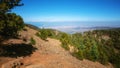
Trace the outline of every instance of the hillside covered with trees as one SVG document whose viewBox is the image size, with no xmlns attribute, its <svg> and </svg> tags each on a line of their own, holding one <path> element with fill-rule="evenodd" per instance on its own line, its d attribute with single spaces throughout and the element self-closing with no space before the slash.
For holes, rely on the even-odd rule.
<svg viewBox="0 0 120 68">
<path fill-rule="evenodd" d="M 48 37 L 60 40 L 62 44 L 60 45 L 64 48 L 69 51 L 72 55 L 81 60 L 86 59 L 88 59 L 92 61 L 97 61 L 103 64 L 105 64 L 112 63 L 116 68 L 120 68 L 120 30 L 119 28 L 117 29 L 99 30 L 90 31 L 82 33 L 69 34 L 61 32 L 56 30 L 48 29 L 39 29 L 39 32 L 35 31 L 37 36 L 36 36 L 35 37 L 33 32 L 33 36 L 34 37 L 36 38 L 39 40 L 43 39 L 43 40 L 47 41 L 47 39 Z M 23 28 L 25 25 L 23 20 L 21 16 L 16 14 L 16 13 L 11 12 L 13 8 L 18 7 L 16 6 L 20 6 L 24 5 L 19 2 L 22 0 L 0 0 L 0 42 L 4 39 L 2 38 L 16 37 L 20 34 L 18 32 L 23 29 Z M 32 37 L 30 39 L 32 46 L 31 44 L 29 48 L 29 45 L 23 44 L 19 44 L 21 45 L 15 44 L 16 45 L 10 44 L 13 46 L 11 47 L 10 45 L 4 46 L 0 43 L 1 46 L 1 50 L 2 52 L 2 47 L 6 53 L 7 52 L 5 55 L 7 54 L 9 57 L 15 55 L 15 57 L 19 57 L 23 56 L 24 55 L 26 56 L 26 52 L 28 57 L 28 54 L 31 54 L 33 48 L 32 45 L 34 45 L 37 43 Z M 27 35 L 27 29 L 26 31 L 26 37 L 22 40 L 26 41 Z M 37 28 L 33 26 L 34 29 L 38 30 L 38 28 L 36 29 Z M 38 39 L 37 37 L 38 37 L 39 37 L 42 39 Z M 22 52 L 20 54 L 17 52 Z M 43 41 L 42 41 L 42 42 L 47 43 Z M 19 47 L 22 46 L 22 48 Z M 18 51 L 16 52 L 13 51 Z M 39 45 L 41 45 L 40 43 Z M 23 51 L 22 49 L 23 47 Z M 22 55 L 21 54 L 24 53 Z M 25 33 L 25 30 L 24 31 Z M 16 46 L 18 47 L 15 47 Z M 28 52 L 29 51 L 31 52 Z"/>
<path fill-rule="evenodd" d="M 101 30 L 97 30 L 85 32 L 83 34 L 79 33 L 72 34 L 68 34 L 54 30 L 50 29 L 40 29 L 40 30 L 36 35 L 42 38 L 42 39 L 47 41 L 47 37 L 58 39 L 62 42 L 62 45 L 61 46 L 67 50 L 71 52 L 71 54 L 81 60 L 86 59 L 92 60 L 93 61 L 97 61 L 101 63 L 107 65 L 105 64 L 111 63 L 115 66 L 113 67 L 120 68 L 120 41 L 120 29 L 118 28 L 119 29 L 115 29 Z"/>
</svg>

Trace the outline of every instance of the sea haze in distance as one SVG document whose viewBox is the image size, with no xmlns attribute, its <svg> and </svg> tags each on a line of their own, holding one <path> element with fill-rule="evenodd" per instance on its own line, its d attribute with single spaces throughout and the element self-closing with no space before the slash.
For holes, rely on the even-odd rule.
<svg viewBox="0 0 120 68">
<path fill-rule="evenodd" d="M 118 21 L 114 21 L 110 22 L 112 21 L 108 22 L 106 22 L 100 21 L 102 22 L 95 21 L 97 22 L 93 21 L 95 22 L 88 22 L 83 21 L 79 22 L 28 22 L 26 23 L 34 25 L 40 28 L 45 28 L 54 29 L 64 32 L 72 34 L 75 33 L 79 33 L 80 32 L 81 33 L 87 31 L 95 30 L 106 29 L 116 28 L 120 28 L 120 22 Z"/>
<path fill-rule="evenodd" d="M 100 29 L 115 28 L 120 27 L 120 0 L 35 0 L 30 0 L 28 4 L 28 0 L 22 0 L 21 3 L 25 3 L 23 4 L 25 5 L 17 8 L 14 8 L 12 12 L 13 12 L 19 15 L 23 18 L 26 23 L 34 25 L 41 28 L 47 28 L 56 29 L 64 32 L 71 33 L 82 32 L 95 29 Z"/>
</svg>

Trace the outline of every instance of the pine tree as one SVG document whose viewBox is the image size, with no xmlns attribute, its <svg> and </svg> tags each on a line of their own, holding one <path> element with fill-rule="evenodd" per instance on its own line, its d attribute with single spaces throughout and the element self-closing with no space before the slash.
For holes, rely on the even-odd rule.
<svg viewBox="0 0 120 68">
<path fill-rule="evenodd" d="M 22 18 L 18 15 L 17 15 L 14 13 L 9 12 L 15 7 L 17 6 L 21 6 L 24 4 L 20 4 L 20 1 L 22 0 L 0 0 L 0 34 L 6 37 L 10 36 L 8 37 L 13 36 L 17 36 L 18 31 L 22 28 L 23 28 L 24 24 L 24 22 Z"/>
</svg>

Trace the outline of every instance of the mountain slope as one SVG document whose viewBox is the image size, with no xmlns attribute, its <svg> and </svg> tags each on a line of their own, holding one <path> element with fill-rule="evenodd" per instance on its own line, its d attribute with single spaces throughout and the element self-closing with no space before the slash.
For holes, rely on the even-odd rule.
<svg viewBox="0 0 120 68">
<path fill-rule="evenodd" d="M 26 27 L 27 30 L 26 31 L 22 31 L 20 34 L 22 39 L 24 38 L 29 41 L 26 42 L 23 41 L 22 43 L 27 43 L 31 42 L 29 40 L 32 38 L 36 41 L 36 44 L 34 45 L 32 45 L 38 49 L 32 54 L 28 56 L 23 57 L 13 58 L 13 60 L 10 58 L 8 58 L 12 60 L 10 60 L 7 62 L 2 64 L 1 62 L 1 64 L 2 68 L 13 68 L 11 67 L 16 65 L 12 64 L 14 65 L 9 65 L 16 62 L 16 63 L 20 63 L 19 62 L 23 64 L 19 65 L 17 65 L 21 68 L 114 68 L 111 65 L 105 66 L 97 62 L 93 62 L 88 60 L 79 60 L 72 56 L 69 52 L 65 50 L 60 46 L 61 44 L 61 42 L 60 41 L 55 39 L 47 38 L 47 41 L 44 41 L 35 35 L 37 31 L 28 27 Z M 16 38 L 15 40 L 14 38 L 14 42 L 13 40 L 12 43 L 14 43 L 15 43 Z M 12 42 L 9 42 L 10 41 L 12 40 L 9 40 L 8 43 L 11 43 Z M 17 66 L 15 67 L 17 68 Z"/>
</svg>

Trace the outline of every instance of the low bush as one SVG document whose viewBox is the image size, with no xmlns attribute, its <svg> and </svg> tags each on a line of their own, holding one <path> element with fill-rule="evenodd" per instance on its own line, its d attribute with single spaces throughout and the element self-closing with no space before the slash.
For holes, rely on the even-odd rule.
<svg viewBox="0 0 120 68">
<path fill-rule="evenodd" d="M 30 40 L 30 44 L 35 45 L 36 43 L 36 42 L 32 37 Z"/>
</svg>

